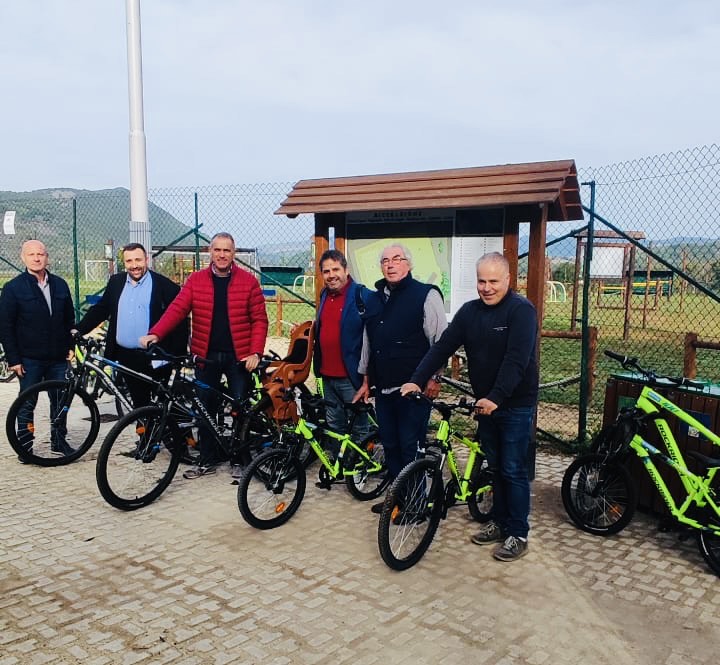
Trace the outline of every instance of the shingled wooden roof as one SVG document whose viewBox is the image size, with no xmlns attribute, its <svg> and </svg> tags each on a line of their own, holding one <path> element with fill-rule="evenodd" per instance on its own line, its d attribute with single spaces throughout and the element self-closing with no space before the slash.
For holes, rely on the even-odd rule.
<svg viewBox="0 0 720 665">
<path fill-rule="evenodd" d="M 285 214 L 292 217 L 302 213 L 322 213 L 383 210 L 486 207 L 510 206 L 545 203 L 549 205 L 548 221 L 579 220 L 583 218 L 576 168 L 573 160 L 556 161 L 376 175 L 302 180 L 296 184 L 275 214 Z"/>
</svg>

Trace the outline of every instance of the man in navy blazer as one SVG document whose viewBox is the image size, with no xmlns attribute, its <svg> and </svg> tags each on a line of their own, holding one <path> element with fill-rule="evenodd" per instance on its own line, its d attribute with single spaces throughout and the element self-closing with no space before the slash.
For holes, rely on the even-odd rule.
<svg viewBox="0 0 720 665">
<path fill-rule="evenodd" d="M 91 307 L 77 326 L 77 331 L 82 334 L 89 333 L 104 321 L 108 321 L 105 356 L 141 373 L 152 375 L 156 380 L 167 381 L 171 369 L 167 366 L 153 368 L 150 359 L 139 344 L 139 338 L 147 333 L 148 329 L 157 322 L 181 288 L 166 277 L 148 269 L 147 250 L 139 243 L 130 243 L 124 247 L 122 253 L 125 272 L 111 276 L 100 301 Z M 152 384 L 126 375 L 125 378 L 135 408 L 151 403 Z M 163 349 L 175 355 L 181 355 L 187 352 L 188 324 L 185 320 L 163 342 Z"/>
</svg>

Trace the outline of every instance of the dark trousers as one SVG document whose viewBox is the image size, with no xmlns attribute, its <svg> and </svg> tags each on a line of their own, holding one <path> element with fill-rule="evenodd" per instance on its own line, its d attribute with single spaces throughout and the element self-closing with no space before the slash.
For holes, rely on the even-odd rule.
<svg viewBox="0 0 720 665">
<path fill-rule="evenodd" d="M 64 380 L 69 364 L 66 360 L 55 361 L 39 360 L 28 358 L 21 359 L 25 375 L 19 378 L 20 392 L 42 381 L 49 380 Z M 58 413 L 56 401 L 61 397 L 62 392 L 54 391 L 48 394 L 50 399 L 51 435 L 51 442 L 53 450 L 65 443 L 67 431 L 66 424 L 66 415 Z M 33 448 L 33 441 L 32 426 L 36 401 L 32 402 L 26 400 L 18 411 L 17 420 L 17 432 L 22 445 L 29 450 Z"/>
<path fill-rule="evenodd" d="M 384 449 L 389 475 L 394 480 L 405 466 L 416 459 L 419 444 L 425 442 L 431 406 L 429 402 L 412 400 L 402 397 L 399 390 L 388 394 L 376 393 L 375 404 L 380 439 Z"/>
<path fill-rule="evenodd" d="M 228 393 L 235 398 L 244 398 L 247 394 L 250 381 L 250 376 L 246 369 L 237 362 L 234 352 L 223 352 L 209 351 L 207 358 L 210 362 L 201 367 L 196 368 L 195 375 L 197 380 L 216 390 L 222 391 L 222 376 L 225 375 L 228 383 Z M 222 451 L 218 449 L 211 432 L 202 426 L 199 432 L 200 465 L 211 465 L 224 461 Z M 211 390 L 201 390 L 200 397 L 211 416 L 217 417 L 219 408 L 216 397 Z"/>
<path fill-rule="evenodd" d="M 529 530 L 528 517 L 530 509 L 530 485 L 528 467 L 528 449 L 531 439 L 531 431 L 535 407 L 515 407 L 504 409 L 498 409 L 489 416 L 478 416 L 478 436 L 486 455 L 489 467 L 493 470 L 493 506 L 491 510 L 492 517 L 506 535 L 526 538 Z"/>
<path fill-rule="evenodd" d="M 158 381 L 166 384 L 169 379 L 172 370 L 170 365 L 164 365 L 158 368 L 153 368 L 151 361 L 146 352 L 140 349 L 129 349 L 117 346 L 115 358 L 121 365 L 147 375 Z M 153 387 L 151 383 L 133 377 L 123 372 L 122 377 L 127 385 L 133 405 L 136 408 L 149 405 L 153 394 Z"/>
</svg>

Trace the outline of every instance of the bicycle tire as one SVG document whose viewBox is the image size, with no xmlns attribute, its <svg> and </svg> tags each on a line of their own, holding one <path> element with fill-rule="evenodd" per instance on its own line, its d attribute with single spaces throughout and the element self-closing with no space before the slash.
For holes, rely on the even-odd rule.
<svg viewBox="0 0 720 665">
<path fill-rule="evenodd" d="M 707 531 L 700 531 L 698 534 L 698 546 L 701 554 L 710 568 L 716 575 L 720 576 L 720 535 Z"/>
<path fill-rule="evenodd" d="M 369 462 L 363 458 L 355 451 L 350 448 L 351 455 L 349 456 L 354 474 L 346 476 L 346 485 L 349 492 L 353 497 L 361 501 L 371 500 L 381 495 L 390 483 L 385 460 L 385 453 L 381 442 L 375 438 L 364 443 L 363 448 L 373 462 L 382 464 L 382 469 L 376 472 L 369 468 Z"/>
<path fill-rule="evenodd" d="M 255 528 L 265 530 L 278 527 L 285 523 L 297 512 L 304 497 L 306 486 L 306 475 L 301 463 L 288 449 L 272 449 L 255 458 L 245 469 L 238 483 L 238 507 L 246 522 Z"/>
<path fill-rule="evenodd" d="M 488 522 L 491 518 L 491 512 L 493 504 L 492 473 L 487 466 L 487 462 L 481 458 L 481 464 L 473 470 L 470 487 L 472 493 L 468 498 L 468 509 L 471 516 L 475 521 L 482 523 Z"/>
<path fill-rule="evenodd" d="M 129 511 L 143 507 L 153 502 L 167 489 L 177 470 L 182 454 L 180 431 L 172 419 L 165 415 L 161 407 L 152 405 L 134 410 L 124 416 L 113 426 L 100 447 L 96 465 L 96 479 L 99 491 L 107 503 L 118 509 Z"/>
<path fill-rule="evenodd" d="M 97 406 L 90 396 L 69 380 L 50 380 L 38 383 L 21 392 L 11 405 L 6 418 L 6 432 L 9 443 L 23 462 L 50 467 L 66 465 L 80 458 L 95 443 L 100 427 L 100 416 Z"/>
<path fill-rule="evenodd" d="M 592 534 L 607 536 L 620 532 L 632 520 L 637 504 L 637 491 L 626 468 L 600 454 L 588 454 L 580 457 L 573 461 L 564 473 L 561 486 L 562 502 L 569 517 L 577 527 Z"/>
<path fill-rule="evenodd" d="M 381 557 L 390 568 L 398 571 L 405 570 L 415 565 L 424 555 L 431 543 L 437 530 L 443 512 L 444 488 L 442 478 L 435 460 L 431 458 L 425 458 L 410 463 L 400 473 L 387 494 L 380 517 L 378 528 L 378 544 Z"/>
<path fill-rule="evenodd" d="M 271 398 L 265 394 L 261 399 L 248 410 L 240 428 L 234 456 L 239 463 L 246 466 L 256 457 L 277 445 L 287 436 L 297 437 L 296 435 L 267 415 L 266 411 L 271 404 Z M 310 445 L 305 440 L 297 456 L 303 468 L 307 469 L 316 458 L 315 454 Z"/>
</svg>

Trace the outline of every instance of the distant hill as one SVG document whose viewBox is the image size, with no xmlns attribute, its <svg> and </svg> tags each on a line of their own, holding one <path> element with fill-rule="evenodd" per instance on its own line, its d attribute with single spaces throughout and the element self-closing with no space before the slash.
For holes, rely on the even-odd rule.
<svg viewBox="0 0 720 665">
<path fill-rule="evenodd" d="M 126 188 L 119 188 L 93 191 L 68 188 L 35 190 L 30 192 L 0 191 L 0 218 L 8 210 L 16 210 L 15 236 L 0 236 L 0 255 L 16 264 L 21 244 L 27 239 L 36 238 L 41 240 L 47 245 L 54 264 L 72 261 L 73 198 L 76 202 L 78 250 L 80 261 L 104 258 L 104 244 L 112 238 L 117 248 L 129 241 L 130 193 Z M 152 230 L 152 241 L 155 245 L 171 242 L 187 231 L 187 227 L 165 210 L 150 202 L 149 213 Z"/>
</svg>

